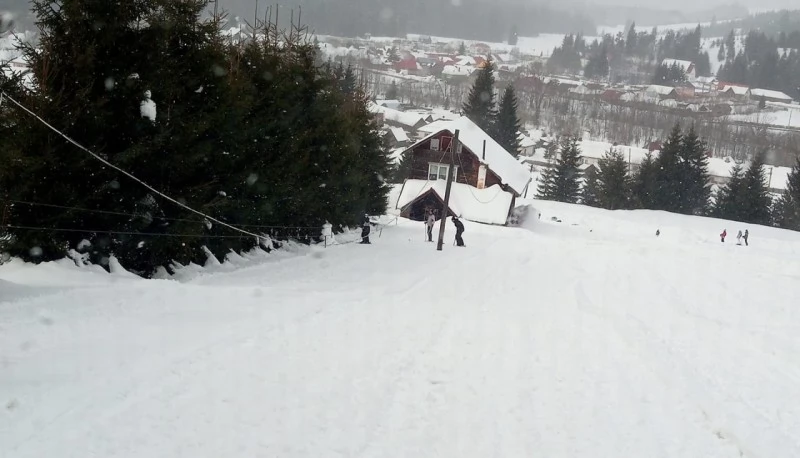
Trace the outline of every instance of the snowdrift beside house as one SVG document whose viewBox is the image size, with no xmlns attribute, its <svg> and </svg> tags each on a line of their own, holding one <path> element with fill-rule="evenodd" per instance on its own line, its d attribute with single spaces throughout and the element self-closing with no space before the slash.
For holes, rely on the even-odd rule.
<svg viewBox="0 0 800 458">
<path fill-rule="evenodd" d="M 470 221 L 489 224 L 502 225 L 506 223 L 509 213 L 513 197 L 510 193 L 503 191 L 499 184 L 483 189 L 478 189 L 462 183 L 453 183 L 451 190 L 449 208 L 462 218 Z M 430 181 L 409 179 L 405 184 L 401 191 L 394 207 L 401 210 L 423 196 L 429 191 L 434 192 L 443 202 L 446 188 L 446 181 L 442 180 Z"/>
</svg>

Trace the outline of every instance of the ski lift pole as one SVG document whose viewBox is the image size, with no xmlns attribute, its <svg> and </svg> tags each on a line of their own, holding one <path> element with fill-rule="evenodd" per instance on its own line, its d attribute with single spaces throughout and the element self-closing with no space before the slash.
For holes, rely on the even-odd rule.
<svg viewBox="0 0 800 458">
<path fill-rule="evenodd" d="M 451 150 L 450 159 L 450 164 L 448 169 L 442 216 L 440 223 L 439 233 L 437 247 L 437 251 L 442 251 L 446 220 L 448 214 L 453 175 L 454 163 L 454 158 L 458 150 L 459 130 L 456 130 L 452 141 L 450 145 Z"/>
</svg>

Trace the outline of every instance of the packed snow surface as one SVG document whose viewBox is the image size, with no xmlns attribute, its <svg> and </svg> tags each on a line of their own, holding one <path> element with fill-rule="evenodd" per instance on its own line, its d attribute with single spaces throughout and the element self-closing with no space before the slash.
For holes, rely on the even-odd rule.
<svg viewBox="0 0 800 458">
<path fill-rule="evenodd" d="M 405 221 L 373 232 L 372 245 L 351 244 L 257 257 L 231 257 L 236 266 L 212 266 L 180 281 L 147 281 L 58 262 L 37 267 L 16 262 L 0 267 L 0 352 L 0 456 L 7 457 L 356 457 L 800 457 L 800 234 L 763 227 L 655 212 L 614 212 L 536 201 L 523 229 L 466 223 L 466 248 L 452 247 L 453 229 L 449 223 L 442 253 L 424 241 L 423 223 Z M 736 246 L 733 236 L 723 245 L 717 234 L 750 229 L 750 247 Z"/>
</svg>

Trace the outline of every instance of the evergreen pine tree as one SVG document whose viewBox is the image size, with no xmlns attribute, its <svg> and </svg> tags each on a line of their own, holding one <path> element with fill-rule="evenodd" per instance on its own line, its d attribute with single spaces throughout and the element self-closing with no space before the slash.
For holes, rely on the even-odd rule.
<svg viewBox="0 0 800 458">
<path fill-rule="evenodd" d="M 648 151 L 631 181 L 631 190 L 632 206 L 635 208 L 644 208 L 649 209 L 654 208 L 655 204 L 656 182 L 656 175 L 655 162 L 651 153 Z"/>
<path fill-rule="evenodd" d="M 655 190 L 652 209 L 679 212 L 682 206 L 681 197 L 683 179 L 682 170 L 679 166 L 682 147 L 682 137 L 680 125 L 676 124 L 672 130 L 659 155 L 655 162 Z"/>
<path fill-rule="evenodd" d="M 717 56 L 717 60 L 720 62 L 724 62 L 726 55 L 724 42 L 721 42 L 719 48 Z"/>
<path fill-rule="evenodd" d="M 758 108 L 760 110 L 762 110 L 766 109 L 766 100 L 764 96 L 759 97 Z"/>
<path fill-rule="evenodd" d="M 491 133 L 493 128 L 493 122 L 495 118 L 495 103 L 494 86 L 495 82 L 494 71 L 494 65 L 491 61 L 487 59 L 487 64 L 483 69 L 476 70 L 477 76 L 463 109 L 464 114 L 487 133 Z"/>
<path fill-rule="evenodd" d="M 519 134 L 520 130 L 520 122 L 517 113 L 517 100 L 513 85 L 508 85 L 503 93 L 495 122 L 494 139 L 510 153 L 515 157 L 519 156 L 520 142 Z"/>
<path fill-rule="evenodd" d="M 466 55 L 467 51 L 466 47 L 465 42 L 462 41 L 459 46 L 458 53 L 461 57 L 462 56 Z"/>
<path fill-rule="evenodd" d="M 397 100 L 399 96 L 398 93 L 398 88 L 396 83 L 397 82 L 393 80 L 390 86 L 387 90 L 385 96 L 386 99 L 391 100 Z"/>
<path fill-rule="evenodd" d="M 705 143 L 700 139 L 692 125 L 687 134 L 683 136 L 679 156 L 680 162 L 678 167 L 680 180 L 679 196 L 680 204 L 678 211 L 685 214 L 703 215 L 708 208 L 710 193 L 708 186 L 710 177 L 708 170 L 708 158 L 705 152 Z"/>
<path fill-rule="evenodd" d="M 598 180 L 597 172 L 592 168 L 590 168 L 585 175 L 581 196 L 581 204 L 594 207 L 600 207 L 599 195 L 600 191 L 600 184 Z"/>
<path fill-rule="evenodd" d="M 770 212 L 772 201 L 769 191 L 766 174 L 764 168 L 764 154 L 757 154 L 754 158 L 743 178 L 743 193 L 741 207 L 741 220 L 745 222 L 756 224 L 768 224 L 770 220 Z"/>
<path fill-rule="evenodd" d="M 397 48 L 393 46 L 388 50 L 387 54 L 387 58 L 391 63 L 399 62 L 401 59 L 399 54 Z"/>
<path fill-rule="evenodd" d="M 348 64 L 342 76 L 341 83 L 342 92 L 347 95 L 351 95 L 355 93 L 357 84 L 355 73 L 352 68 L 351 64 Z"/>
<path fill-rule="evenodd" d="M 598 190 L 598 196 L 599 206 L 612 210 L 623 209 L 628 208 L 629 202 L 629 180 L 627 174 L 627 164 L 623 155 L 612 148 L 599 161 L 598 179 L 599 183 Z"/>
<path fill-rule="evenodd" d="M 402 154 L 393 171 L 392 176 L 392 182 L 397 184 L 398 183 L 402 183 L 409 177 L 413 160 L 412 159 L 411 154 Z"/>
<path fill-rule="evenodd" d="M 632 56 L 635 54 L 638 44 L 637 39 L 637 35 L 635 22 L 633 22 L 630 27 L 627 34 L 627 38 L 625 44 L 625 51 L 628 56 Z"/>
<path fill-rule="evenodd" d="M 539 178 L 537 186 L 537 197 L 547 200 L 553 200 L 554 192 L 554 183 L 556 172 L 555 167 L 551 166 L 544 169 Z"/>
<path fill-rule="evenodd" d="M 34 91 L 13 87 L 15 97 L 76 140 L 157 188 L 197 209 L 235 225 L 317 227 L 327 220 L 336 225 L 358 224 L 365 213 L 382 213 L 385 209 L 389 160 L 362 87 L 346 94 L 334 69 L 320 68 L 314 43 L 255 38 L 234 43 L 221 38 L 219 21 L 202 19 L 206 0 L 141 0 L 126 2 L 87 0 L 70 4 L 70 8 L 52 9 L 49 0 L 35 0 L 34 7 L 42 28 L 40 45 L 25 50 L 36 78 Z M 229 238 L 234 233 L 218 225 L 208 225 L 85 155 L 38 123 L 0 107 L 0 134 L 7 112 L 16 128 L 13 136 L 0 135 L 0 186 L 12 199 L 139 215 L 131 218 L 114 214 L 40 208 L 14 209 L 13 219 L 20 225 L 76 230 L 68 232 L 15 230 L 9 252 L 30 261 L 58 259 L 84 239 L 92 243 L 88 253 L 100 264 L 114 253 L 125 267 L 146 274 L 174 260 L 181 263 L 205 262 L 204 245 L 220 257 L 234 250 L 248 250 L 258 242 L 251 238 Z M 158 104 L 155 119 L 141 116 L 140 105 L 146 97 Z M 256 37 L 278 37 L 277 30 L 259 30 Z"/>
<path fill-rule="evenodd" d="M 800 231 L 800 157 L 788 176 L 787 186 L 783 193 L 776 203 L 773 218 L 775 225 L 782 228 Z"/>
<path fill-rule="evenodd" d="M 718 218 L 733 220 L 742 221 L 742 213 L 743 193 L 744 189 L 742 168 L 740 164 L 735 164 L 732 168 L 728 182 L 719 188 L 716 193 L 714 200 L 714 205 L 711 213 Z"/>
<path fill-rule="evenodd" d="M 580 180 L 581 176 L 579 167 L 581 160 L 580 150 L 577 137 L 569 136 L 564 136 L 561 141 L 559 158 L 558 158 L 554 167 L 543 176 L 543 183 L 540 183 L 540 197 L 546 200 L 553 200 L 561 202 L 576 203 L 580 196 Z"/>
<path fill-rule="evenodd" d="M 737 54 L 735 45 L 736 41 L 735 35 L 732 29 L 729 34 L 726 38 L 725 45 L 727 52 L 726 60 L 729 62 L 733 61 Z"/>
</svg>

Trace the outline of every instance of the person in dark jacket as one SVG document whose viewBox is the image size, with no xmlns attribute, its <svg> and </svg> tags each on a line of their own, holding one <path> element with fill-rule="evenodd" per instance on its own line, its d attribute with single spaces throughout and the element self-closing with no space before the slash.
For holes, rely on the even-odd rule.
<svg viewBox="0 0 800 458">
<path fill-rule="evenodd" d="M 371 229 L 370 225 L 371 225 L 368 215 L 364 214 L 364 220 L 362 226 L 362 230 L 361 237 L 362 239 L 361 244 L 371 244 L 369 236 Z"/>
<path fill-rule="evenodd" d="M 748 240 L 749 236 L 749 230 L 746 229 L 744 233 L 743 238 L 744 241 L 746 246 L 749 246 Z"/>
<path fill-rule="evenodd" d="M 452 218 L 452 221 L 456 229 L 456 233 L 455 237 L 457 245 L 461 247 L 466 247 L 463 240 L 462 235 L 464 231 L 464 225 L 458 217 L 454 215 Z"/>
</svg>

